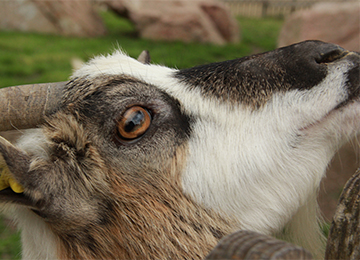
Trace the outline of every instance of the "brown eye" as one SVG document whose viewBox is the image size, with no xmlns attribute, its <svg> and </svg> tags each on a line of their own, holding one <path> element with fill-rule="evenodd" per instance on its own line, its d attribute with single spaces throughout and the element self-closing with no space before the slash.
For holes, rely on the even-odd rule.
<svg viewBox="0 0 360 260">
<path fill-rule="evenodd" d="M 148 129 L 150 125 L 151 121 L 151 116 L 148 110 L 139 106 L 135 106 L 128 109 L 124 114 L 121 119 L 117 124 L 118 133 L 120 138 L 126 140 L 132 140 L 137 138 L 143 135 Z"/>
</svg>

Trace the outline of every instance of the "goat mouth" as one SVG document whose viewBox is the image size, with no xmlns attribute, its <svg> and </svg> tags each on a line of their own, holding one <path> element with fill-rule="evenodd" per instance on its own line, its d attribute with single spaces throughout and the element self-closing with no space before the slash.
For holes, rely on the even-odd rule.
<svg viewBox="0 0 360 260">
<path fill-rule="evenodd" d="M 342 113 L 343 110 L 350 109 L 347 107 L 351 107 L 357 111 L 359 110 L 360 106 L 360 97 L 356 98 L 351 97 L 338 105 L 332 109 L 324 115 L 319 119 L 305 126 L 300 128 L 300 132 L 307 132 L 312 130 L 312 129 L 322 125 L 322 124 L 326 124 L 326 123 L 329 119 L 330 121 L 332 116 L 336 116 L 336 113 Z M 360 120 L 360 114 L 358 114 L 355 118 L 353 117 L 354 122 L 359 122 Z M 357 129 L 358 133 L 360 132 L 360 129 Z M 347 119 L 350 120 L 350 117 Z"/>
<path fill-rule="evenodd" d="M 336 108 L 332 110 L 325 115 L 321 118 L 305 126 L 300 128 L 300 132 L 306 132 L 310 130 L 314 127 L 321 124 L 324 121 L 336 110 Z"/>
<path fill-rule="evenodd" d="M 34 206 L 31 199 L 26 195 L 23 193 L 18 193 L 14 192 L 10 187 L 0 191 L 0 202 L 15 204 L 29 207 L 34 208 Z"/>
</svg>

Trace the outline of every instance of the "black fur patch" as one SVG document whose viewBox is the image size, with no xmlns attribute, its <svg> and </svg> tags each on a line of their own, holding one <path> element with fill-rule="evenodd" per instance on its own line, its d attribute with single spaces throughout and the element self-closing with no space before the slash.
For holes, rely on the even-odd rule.
<svg viewBox="0 0 360 260">
<path fill-rule="evenodd" d="M 359 61 L 358 61 L 356 66 L 350 70 L 349 71 L 347 74 L 347 84 L 349 89 L 350 97 L 349 95 L 349 100 L 351 100 L 355 98 L 359 98 L 360 96 L 360 66 Z M 359 60 L 359 57 L 356 58 Z"/>
<path fill-rule="evenodd" d="M 282 48 L 269 52 L 233 60 L 210 64 L 182 70 L 176 73 L 175 77 L 182 82 L 186 83 L 189 89 L 194 89 L 199 88 L 202 94 L 206 97 L 215 98 L 223 102 L 240 103 L 257 107 L 262 106 L 271 96 L 273 92 L 286 91 L 293 89 L 310 89 L 320 83 L 326 76 L 327 72 L 327 68 L 325 64 L 320 64 L 316 62 L 319 54 L 317 49 L 321 48 L 325 43 L 311 41 Z"/>
</svg>

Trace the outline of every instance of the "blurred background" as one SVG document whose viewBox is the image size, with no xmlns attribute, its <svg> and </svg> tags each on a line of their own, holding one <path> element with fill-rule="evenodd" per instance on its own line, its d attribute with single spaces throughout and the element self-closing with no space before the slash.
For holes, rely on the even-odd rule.
<svg viewBox="0 0 360 260">
<path fill-rule="evenodd" d="M 324 0 L 133 0 L 0 0 L 0 87 L 24 84 L 66 81 L 74 70 L 96 55 L 106 54 L 120 48 L 131 56 L 136 58 L 143 50 L 149 50 L 153 63 L 181 69 L 201 64 L 231 59 L 266 51 L 308 39 L 316 39 L 338 44 L 350 50 L 360 51 L 360 1 L 347 0 L 330 1 Z M 335 157 L 321 188 L 319 202 L 326 221 L 324 231 L 328 227 L 344 184 L 359 166 L 359 141 L 353 140 L 352 144 L 345 147 Z M 0 259 L 20 259 L 19 233 L 9 220 L 2 218 L 0 222 Z"/>
</svg>

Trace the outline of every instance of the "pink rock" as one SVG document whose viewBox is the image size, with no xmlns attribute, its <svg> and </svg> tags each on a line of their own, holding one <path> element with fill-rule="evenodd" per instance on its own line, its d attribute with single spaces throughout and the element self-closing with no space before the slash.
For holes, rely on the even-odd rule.
<svg viewBox="0 0 360 260">
<path fill-rule="evenodd" d="M 237 42 L 239 39 L 239 31 L 238 24 L 235 19 L 230 19 L 230 15 L 227 9 L 223 6 L 218 3 L 204 2 L 200 4 L 200 6 L 204 12 L 208 15 L 214 25 L 215 25 L 219 32 L 227 42 Z M 226 19 L 223 18 L 228 18 Z"/>
<path fill-rule="evenodd" d="M 103 35 L 107 32 L 101 19 L 94 10 L 90 0 L 74 0 L 70 1 L 66 0 L 49 1 L 35 0 L 13 0 L 11 1 L 0 1 L 0 29 L 7 30 L 15 30 L 33 32 L 48 33 L 72 36 L 79 36 L 83 37 L 88 36 L 98 36 Z"/>
<path fill-rule="evenodd" d="M 112 1 L 105 1 L 109 7 L 120 15 L 127 17 L 134 23 L 141 37 L 150 39 L 165 40 L 179 40 L 187 42 L 209 42 L 217 44 L 224 44 L 227 42 L 235 42 L 239 41 L 239 30 L 237 22 L 223 4 L 217 1 L 202 1 L 196 0 L 188 1 L 166 0 L 168 1 L 148 0 L 138 0 L 128 1 L 124 0 Z"/>
<path fill-rule="evenodd" d="M 355 51 L 360 51 L 360 2 L 350 2 L 346 3 L 320 3 L 315 5 L 309 10 L 298 11 L 289 16 L 286 20 L 280 34 L 278 41 L 279 47 L 305 40 L 312 39 L 316 39 L 337 44 L 347 49 Z"/>
</svg>

